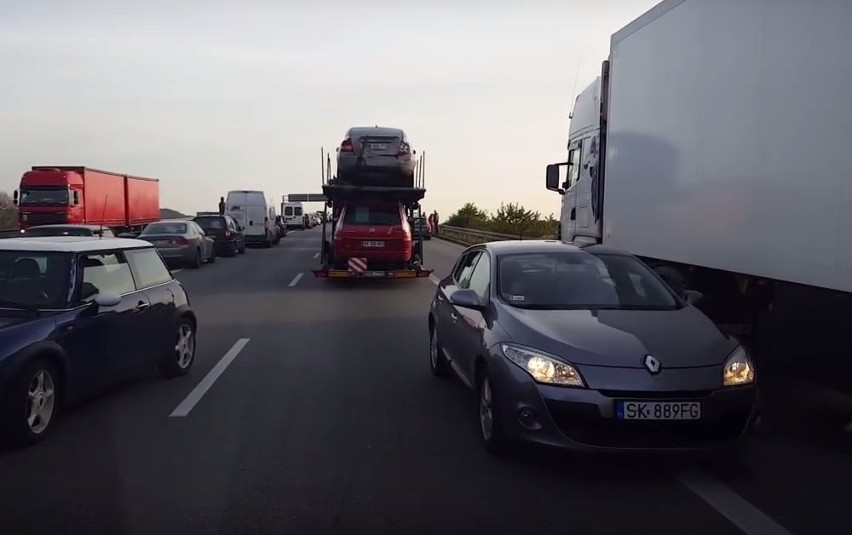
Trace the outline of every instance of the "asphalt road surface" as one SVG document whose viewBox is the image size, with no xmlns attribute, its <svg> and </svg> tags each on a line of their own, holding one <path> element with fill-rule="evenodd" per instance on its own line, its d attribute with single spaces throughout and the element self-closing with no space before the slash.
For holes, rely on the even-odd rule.
<svg viewBox="0 0 852 535">
<path fill-rule="evenodd" d="M 153 372 L 66 413 L 47 441 L 32 448 L 0 452 L 0 533 L 124 533 L 144 535 L 174 533 L 441 534 L 445 533 L 594 534 L 851 534 L 852 459 L 848 454 L 784 425 L 784 414 L 769 422 L 753 442 L 747 471 L 728 470 L 683 460 L 568 455 L 534 450 L 504 461 L 487 456 L 478 442 L 475 397 L 457 381 L 436 381 L 429 373 L 426 313 L 436 285 L 428 279 L 353 284 L 314 278 L 309 269 L 317 264 L 320 230 L 291 233 L 280 245 L 179 273 L 200 319 L 199 346 L 194 370 L 187 376 L 169 381 L 159 380 Z M 434 239 L 426 244 L 426 261 L 440 277 L 448 273 L 461 247 Z"/>
</svg>

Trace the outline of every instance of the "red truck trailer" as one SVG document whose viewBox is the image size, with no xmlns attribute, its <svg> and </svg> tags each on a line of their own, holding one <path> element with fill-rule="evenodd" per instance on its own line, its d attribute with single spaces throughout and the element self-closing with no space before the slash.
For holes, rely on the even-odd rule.
<svg viewBox="0 0 852 535">
<path fill-rule="evenodd" d="M 14 199 L 19 208 L 19 224 L 22 229 L 45 224 L 81 224 L 102 225 L 118 232 L 129 232 L 138 231 L 147 224 L 160 219 L 159 183 L 157 179 L 145 178 L 75 166 L 34 166 L 22 176 L 19 191 L 14 191 Z"/>
</svg>

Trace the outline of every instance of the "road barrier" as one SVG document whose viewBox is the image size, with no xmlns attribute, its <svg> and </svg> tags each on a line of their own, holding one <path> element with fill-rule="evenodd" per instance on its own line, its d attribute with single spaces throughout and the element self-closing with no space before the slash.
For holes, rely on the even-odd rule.
<svg viewBox="0 0 852 535">
<path fill-rule="evenodd" d="M 519 234 L 507 234 L 481 230 L 443 225 L 438 225 L 438 232 L 435 236 L 442 239 L 463 245 L 472 245 L 494 241 L 526 240 L 555 239 L 555 236 L 535 236 Z"/>
</svg>

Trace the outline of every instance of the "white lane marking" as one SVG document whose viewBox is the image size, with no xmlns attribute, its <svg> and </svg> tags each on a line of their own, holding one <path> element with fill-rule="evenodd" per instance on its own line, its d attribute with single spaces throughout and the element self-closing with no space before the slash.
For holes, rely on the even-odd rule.
<svg viewBox="0 0 852 535">
<path fill-rule="evenodd" d="M 174 269 L 170 271 L 174 274 L 179 273 L 183 271 L 183 268 L 177 268 L 179 269 Z"/>
<path fill-rule="evenodd" d="M 302 278 L 303 274 L 302 272 L 299 272 L 289 284 L 290 288 L 296 286 L 300 279 Z"/>
<path fill-rule="evenodd" d="M 319 252 L 316 252 L 313 256 L 314 259 L 318 258 L 320 254 Z"/>
<path fill-rule="evenodd" d="M 175 409 L 170 415 L 170 417 L 186 417 L 189 413 L 224 371 L 239 354 L 249 341 L 249 338 L 240 338 L 232 347 Z"/>
<path fill-rule="evenodd" d="M 434 274 L 430 274 L 429 277 L 428 277 L 431 282 L 436 285 L 436 286 L 440 284 L 440 279 L 436 276 Z"/>
<path fill-rule="evenodd" d="M 747 535 L 792 535 L 792 533 L 741 497 L 719 480 L 711 475 L 694 472 L 679 474 L 678 479 L 688 488 L 725 517 Z"/>
</svg>

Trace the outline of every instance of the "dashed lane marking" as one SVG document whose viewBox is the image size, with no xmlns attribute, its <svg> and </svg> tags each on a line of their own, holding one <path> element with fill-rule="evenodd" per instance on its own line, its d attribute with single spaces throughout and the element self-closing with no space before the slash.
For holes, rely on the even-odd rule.
<svg viewBox="0 0 852 535">
<path fill-rule="evenodd" d="M 249 338 L 240 338 L 230 349 L 175 409 L 170 415 L 170 417 L 186 417 L 189 413 L 227 368 L 236 358 L 249 341 Z"/>
<path fill-rule="evenodd" d="M 290 288 L 296 286 L 303 275 L 303 273 L 299 272 L 293 279 L 289 284 Z"/>
<path fill-rule="evenodd" d="M 678 479 L 690 490 L 725 517 L 747 535 L 792 535 L 792 533 L 740 496 L 718 479 L 708 474 L 688 472 L 679 475 Z"/>
</svg>

